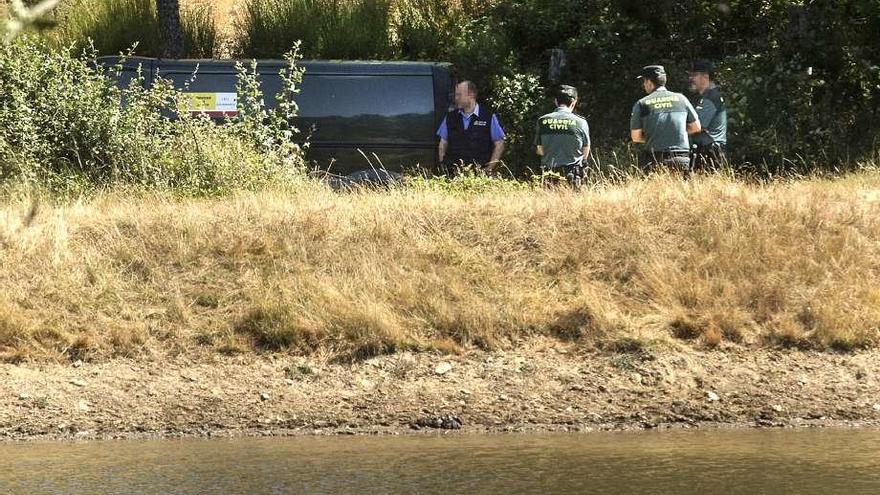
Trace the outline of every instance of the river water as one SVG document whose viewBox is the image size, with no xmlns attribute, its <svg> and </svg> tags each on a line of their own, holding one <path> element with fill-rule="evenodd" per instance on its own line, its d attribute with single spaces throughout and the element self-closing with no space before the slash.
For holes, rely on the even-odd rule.
<svg viewBox="0 0 880 495">
<path fill-rule="evenodd" d="M 367 437 L 308 437 L 253 439 L 176 440 L 0 444 L 0 494 L 255 494 L 422 493 L 427 494 L 482 493 L 724 494 L 880 494 L 880 430 L 827 430 L 734 430 L 566 434 L 438 435 Z"/>
</svg>

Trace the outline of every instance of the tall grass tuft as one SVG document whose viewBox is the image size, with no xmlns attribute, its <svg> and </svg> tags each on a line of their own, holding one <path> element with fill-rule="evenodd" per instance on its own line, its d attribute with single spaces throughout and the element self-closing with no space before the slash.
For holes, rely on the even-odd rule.
<svg viewBox="0 0 880 495">
<path fill-rule="evenodd" d="M 238 34 L 237 51 L 240 56 L 262 58 L 278 57 L 281 48 L 301 38 L 305 56 L 314 58 L 371 59 L 445 59 L 461 30 L 466 29 L 469 21 L 485 13 L 496 2 L 464 0 L 247 0 L 240 16 L 236 21 Z"/>
<path fill-rule="evenodd" d="M 313 0 L 284 1 L 280 0 L 247 0 L 239 16 L 235 20 L 235 29 L 238 34 L 236 41 L 236 53 L 241 56 L 255 58 L 271 58 L 277 56 L 280 46 L 288 46 L 297 40 L 302 40 L 304 57 L 316 57 L 320 51 L 321 37 L 320 26 L 312 21 L 319 16 L 320 3 Z"/>
<path fill-rule="evenodd" d="M 100 53 L 107 54 L 126 52 L 136 43 L 135 54 L 146 56 L 158 56 L 160 52 L 159 27 L 155 0 L 73 0 L 61 9 L 57 16 L 58 26 L 51 36 L 59 46 L 73 45 L 79 51 L 89 46 L 90 41 Z M 207 2 L 184 6 L 181 10 L 181 21 L 184 34 L 184 53 L 187 58 L 209 58 L 216 55 L 221 42 L 220 32 L 215 22 L 211 5 Z"/>
<path fill-rule="evenodd" d="M 321 21 L 322 30 L 321 47 L 322 57 L 336 59 L 377 58 L 387 58 L 391 50 L 389 35 L 389 14 L 392 0 L 366 0 L 349 2 L 325 1 Z"/>
<path fill-rule="evenodd" d="M 412 59 L 430 59 L 438 57 L 448 47 L 453 35 L 450 25 L 455 23 L 457 11 L 445 8 L 449 2 L 445 0 L 403 0 L 397 2 L 397 7 L 394 18 L 395 26 L 395 42 L 402 57 Z"/>
<path fill-rule="evenodd" d="M 290 46 L 295 40 L 302 40 L 303 56 L 311 58 L 367 59 L 388 58 L 391 53 L 389 30 L 389 18 L 392 4 L 390 0 L 349 1 L 327 0 L 247 0 L 240 17 L 235 21 L 238 33 L 237 52 L 241 57 L 270 58 L 280 56 L 281 47 Z"/>
<path fill-rule="evenodd" d="M 209 1 L 204 3 L 195 3 L 181 7 L 181 22 L 184 33 L 184 53 L 191 58 L 206 58 L 221 57 L 220 50 L 225 39 L 222 30 L 217 24 L 214 9 Z"/>
<path fill-rule="evenodd" d="M 395 0 L 391 24 L 393 42 L 396 55 L 402 59 L 413 60 L 425 59 L 434 60 L 448 60 L 450 51 L 463 30 L 469 29 L 469 23 L 485 14 L 496 2 L 492 1 L 450 0 Z"/>
</svg>

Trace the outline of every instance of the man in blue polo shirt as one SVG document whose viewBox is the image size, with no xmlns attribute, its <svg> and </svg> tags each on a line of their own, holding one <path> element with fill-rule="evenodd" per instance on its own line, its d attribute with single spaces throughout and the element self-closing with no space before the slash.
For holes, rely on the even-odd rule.
<svg viewBox="0 0 880 495">
<path fill-rule="evenodd" d="M 437 134 L 440 139 L 438 150 L 440 164 L 450 176 L 463 166 L 471 166 L 491 172 L 499 165 L 504 148 L 505 134 L 499 123 L 497 116 L 491 109 L 477 104 L 477 87 L 472 81 L 463 81 L 456 85 L 454 94 L 456 109 L 449 112 L 440 125 Z"/>
</svg>

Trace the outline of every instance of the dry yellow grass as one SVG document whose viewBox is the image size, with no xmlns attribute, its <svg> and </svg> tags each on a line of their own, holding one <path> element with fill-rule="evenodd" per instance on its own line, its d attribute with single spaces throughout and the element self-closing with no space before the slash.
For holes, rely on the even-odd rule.
<svg viewBox="0 0 880 495">
<path fill-rule="evenodd" d="M 234 20 L 238 14 L 237 12 L 245 4 L 247 0 L 180 0 L 181 7 L 185 8 L 193 6 L 210 5 L 212 8 L 215 20 L 221 32 L 228 38 L 234 36 Z M 444 4 L 446 9 L 453 10 L 464 9 L 469 12 L 476 12 L 493 5 L 493 1 L 489 0 L 485 0 L 481 2 L 456 0 L 449 0 Z M 412 3 L 414 0 L 398 0 L 395 5 L 404 4 L 408 2 Z"/>
<path fill-rule="evenodd" d="M 214 17 L 220 30 L 229 34 L 232 28 L 232 21 L 234 17 L 236 8 L 244 2 L 244 0 L 181 0 L 180 4 L 182 8 L 194 6 L 209 5 L 212 7 Z"/>
<path fill-rule="evenodd" d="M 32 216 L 30 201 L 8 201 L 0 207 L 0 352 L 5 360 L 105 358 L 114 355 L 148 356 L 171 353 L 252 352 L 259 349 L 328 352 L 341 357 L 358 357 L 404 349 L 439 349 L 448 353 L 471 347 L 509 346 L 536 333 L 607 349 L 640 345 L 791 345 L 821 348 L 875 346 L 880 337 L 880 174 L 864 172 L 841 179 L 750 185 L 720 177 L 684 181 L 662 176 L 578 194 L 562 191 L 519 191 L 456 195 L 408 190 L 339 195 L 316 187 L 293 193 L 267 192 L 210 200 L 107 196 L 66 206 L 41 205 Z"/>
</svg>

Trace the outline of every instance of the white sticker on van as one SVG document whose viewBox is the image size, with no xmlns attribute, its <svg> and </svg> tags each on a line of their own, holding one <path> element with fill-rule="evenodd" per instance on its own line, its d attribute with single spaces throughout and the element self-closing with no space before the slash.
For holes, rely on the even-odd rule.
<svg viewBox="0 0 880 495">
<path fill-rule="evenodd" d="M 194 112 L 237 112 L 237 93 L 207 92 L 191 92 L 185 94 L 184 103 L 186 110 Z"/>
</svg>

